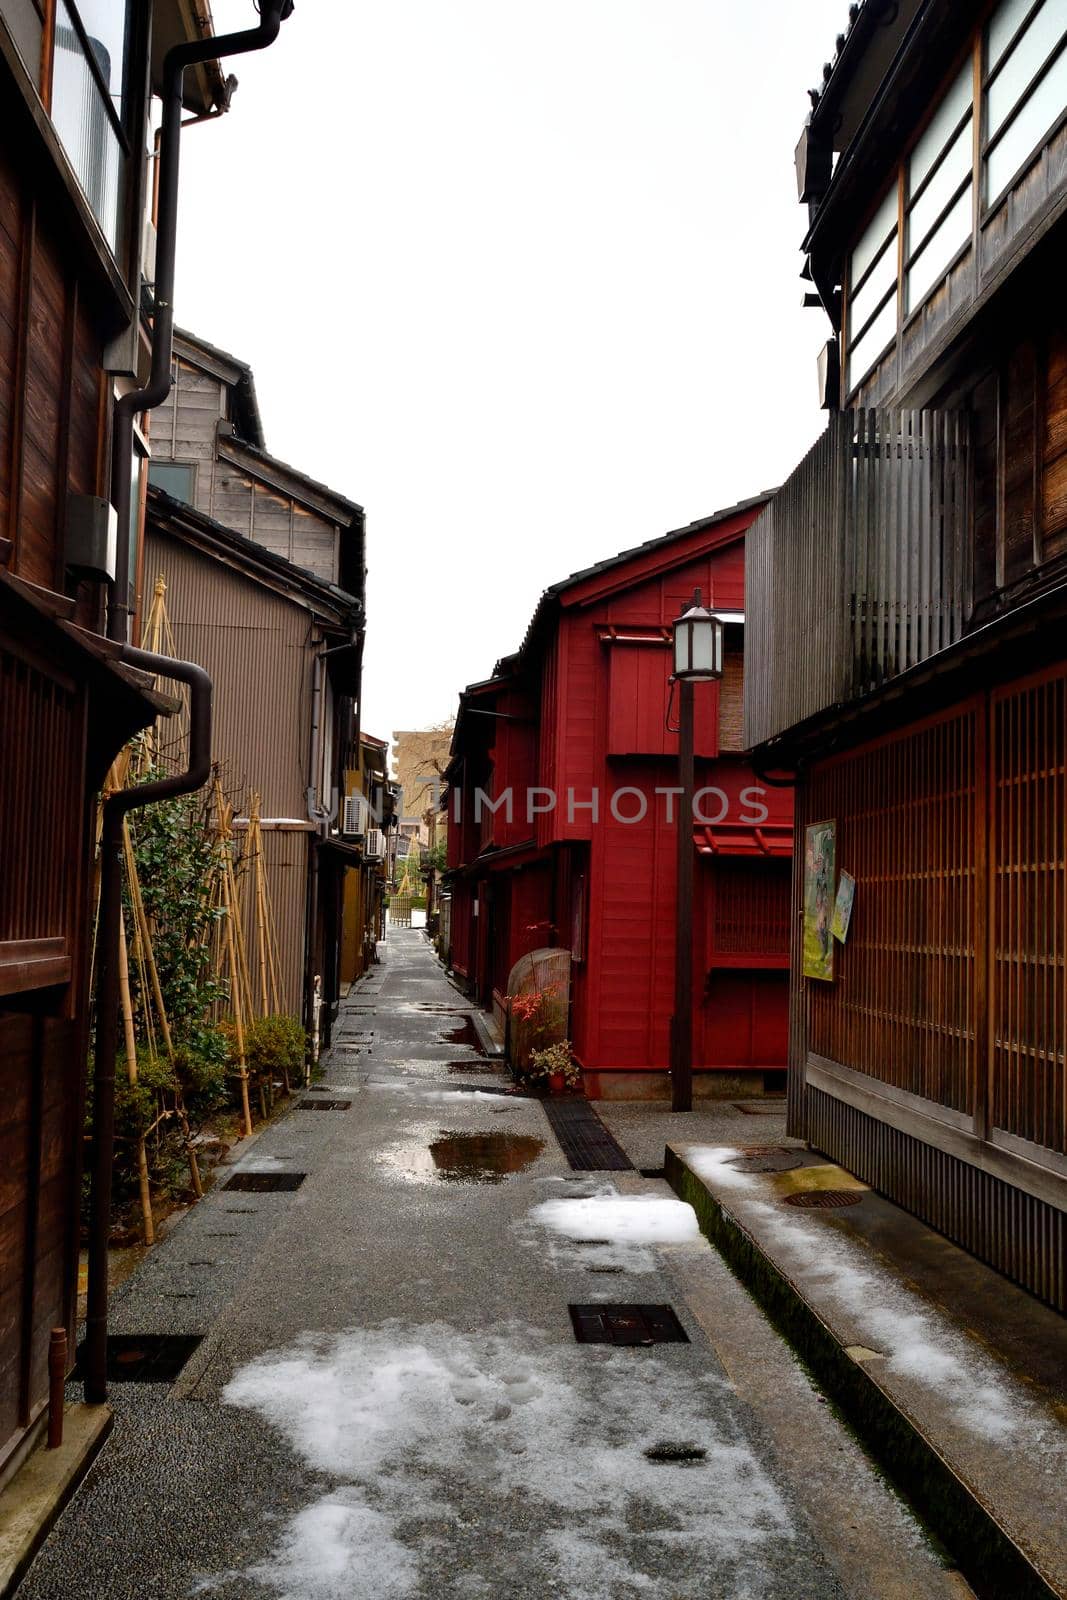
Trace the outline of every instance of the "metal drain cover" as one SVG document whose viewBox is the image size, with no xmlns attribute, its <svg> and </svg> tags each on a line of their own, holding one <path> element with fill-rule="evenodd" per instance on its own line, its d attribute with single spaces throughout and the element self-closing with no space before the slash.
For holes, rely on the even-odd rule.
<svg viewBox="0 0 1067 1600">
<path fill-rule="evenodd" d="M 665 1167 L 661 1166 L 657 1167 L 643 1167 L 639 1169 L 640 1175 L 646 1178 L 653 1179 L 665 1179 Z"/>
<path fill-rule="evenodd" d="M 201 1335 L 109 1335 L 107 1339 L 107 1374 L 109 1381 L 116 1383 L 173 1383 L 203 1339 Z M 84 1343 L 78 1347 L 78 1366 L 81 1371 L 84 1361 Z"/>
<path fill-rule="evenodd" d="M 279 1172 L 249 1171 L 235 1173 L 222 1187 L 227 1191 L 235 1191 L 265 1193 L 270 1192 L 292 1192 L 299 1188 L 306 1177 L 306 1173 L 296 1172 L 283 1173 Z"/>
<path fill-rule="evenodd" d="M 736 1170 L 749 1173 L 780 1172 L 791 1170 L 801 1166 L 801 1160 L 796 1153 L 786 1150 L 756 1148 L 745 1151 L 742 1155 L 731 1159 L 731 1164 Z"/>
<path fill-rule="evenodd" d="M 577 1343 L 604 1343 L 619 1346 L 641 1346 L 671 1342 L 690 1342 L 671 1306 L 667 1304 L 594 1303 L 568 1306 Z"/>
<path fill-rule="evenodd" d="M 690 1442 L 673 1442 L 663 1441 L 644 1449 L 645 1458 L 653 1462 L 667 1464 L 691 1464 L 704 1461 L 707 1457 L 707 1450 Z"/>
<path fill-rule="evenodd" d="M 348 1100 L 305 1099 L 297 1102 L 297 1109 L 325 1111 L 342 1111 L 350 1109 L 352 1102 Z"/>
<path fill-rule="evenodd" d="M 862 1193 L 853 1190 L 831 1189 L 813 1189 L 799 1192 L 785 1197 L 784 1203 L 799 1209 L 832 1209 L 858 1204 L 863 1197 Z"/>
</svg>

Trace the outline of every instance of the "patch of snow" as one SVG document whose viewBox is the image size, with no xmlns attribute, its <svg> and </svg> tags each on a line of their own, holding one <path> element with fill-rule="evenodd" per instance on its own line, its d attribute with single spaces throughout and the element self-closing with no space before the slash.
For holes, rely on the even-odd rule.
<svg viewBox="0 0 1067 1600">
<path fill-rule="evenodd" d="M 768 1241 L 785 1266 L 841 1308 L 863 1334 L 863 1343 L 882 1354 L 886 1369 L 931 1388 L 948 1404 L 957 1425 L 994 1444 L 1026 1436 L 1036 1445 L 1043 1444 L 1062 1457 L 1062 1447 L 1053 1443 L 1048 1421 L 990 1358 L 951 1327 L 925 1300 L 896 1280 L 859 1246 L 826 1227 L 816 1227 L 770 1204 L 753 1198 L 739 1215 L 758 1224 L 758 1236 Z M 717 1188 L 766 1192 L 766 1180 L 739 1171 L 730 1161 L 744 1152 L 727 1147 L 699 1147 L 686 1150 L 686 1159 L 692 1170 Z"/>
<path fill-rule="evenodd" d="M 523 1241 L 543 1249 L 545 1232 L 564 1245 L 549 1244 L 551 1259 L 566 1267 L 619 1268 L 628 1273 L 648 1273 L 656 1270 L 655 1246 L 696 1243 L 702 1239 L 693 1208 L 682 1201 L 649 1194 L 619 1194 L 613 1186 L 601 1184 L 577 1186 L 569 1195 L 547 1199 L 534 1206 L 516 1229 Z"/>
<path fill-rule="evenodd" d="M 460 1542 L 472 1510 L 480 1530 L 478 1578 L 506 1586 L 520 1570 L 524 1592 L 555 1592 L 588 1600 L 637 1600 L 648 1593 L 697 1600 L 711 1592 L 763 1593 L 771 1546 L 789 1546 L 797 1537 L 785 1505 L 734 1421 L 726 1380 L 660 1353 L 561 1346 L 540 1330 L 518 1325 L 467 1334 L 439 1324 L 418 1327 L 390 1324 L 302 1342 L 240 1368 L 222 1394 L 224 1402 L 255 1412 L 275 1427 L 310 1468 L 335 1480 L 333 1488 L 290 1520 L 271 1555 L 245 1576 L 285 1600 L 348 1600 L 357 1591 L 397 1600 L 434 1589 L 449 1553 L 440 1531 L 445 1518 Z M 642 1452 L 666 1436 L 694 1440 L 708 1453 L 700 1465 L 650 1464 Z"/>
</svg>

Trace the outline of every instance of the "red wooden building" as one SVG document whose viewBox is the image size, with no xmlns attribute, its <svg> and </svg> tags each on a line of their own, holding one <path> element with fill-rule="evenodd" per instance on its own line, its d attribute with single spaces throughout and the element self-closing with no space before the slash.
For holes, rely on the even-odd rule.
<svg viewBox="0 0 1067 1600">
<path fill-rule="evenodd" d="M 697 1073 L 779 1074 L 786 1061 L 789 886 L 792 833 L 792 792 L 762 783 L 741 751 L 745 531 L 767 501 L 760 496 L 581 571 L 545 591 L 519 652 L 498 662 L 491 679 L 469 686 L 461 697 L 449 771 L 450 963 L 482 1005 L 503 1020 L 509 973 L 522 954 L 551 945 L 570 949 L 572 956 L 571 1038 L 591 1097 L 655 1097 L 666 1093 L 674 960 L 677 735 L 668 729 L 671 624 L 697 588 L 727 621 L 725 678 L 696 689 L 699 818 L 692 824 L 698 864 L 693 934 Z"/>
</svg>

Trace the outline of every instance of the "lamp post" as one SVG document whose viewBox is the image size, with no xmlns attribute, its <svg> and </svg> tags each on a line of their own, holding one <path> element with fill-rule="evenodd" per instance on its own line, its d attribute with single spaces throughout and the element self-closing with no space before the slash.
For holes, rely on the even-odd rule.
<svg viewBox="0 0 1067 1600">
<path fill-rule="evenodd" d="M 694 880 L 693 819 L 695 783 L 694 739 L 695 683 L 720 679 L 723 671 L 723 625 L 720 619 L 701 605 L 701 590 L 695 589 L 692 603 L 673 624 L 674 669 L 671 682 L 679 684 L 679 814 L 678 819 L 675 965 L 675 998 L 671 1032 L 672 1111 L 689 1111 L 692 1107 L 693 1029 L 692 958 L 692 921 Z"/>
</svg>

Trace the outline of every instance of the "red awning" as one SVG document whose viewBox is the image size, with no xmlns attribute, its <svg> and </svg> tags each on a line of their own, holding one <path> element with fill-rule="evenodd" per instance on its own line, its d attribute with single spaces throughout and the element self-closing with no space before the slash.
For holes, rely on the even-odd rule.
<svg viewBox="0 0 1067 1600">
<path fill-rule="evenodd" d="M 694 838 L 699 854 L 707 856 L 726 856 L 767 857 L 781 859 L 791 857 L 793 849 L 793 829 L 790 824 L 766 823 L 752 825 L 727 823 L 701 826 L 694 828 Z"/>
</svg>

